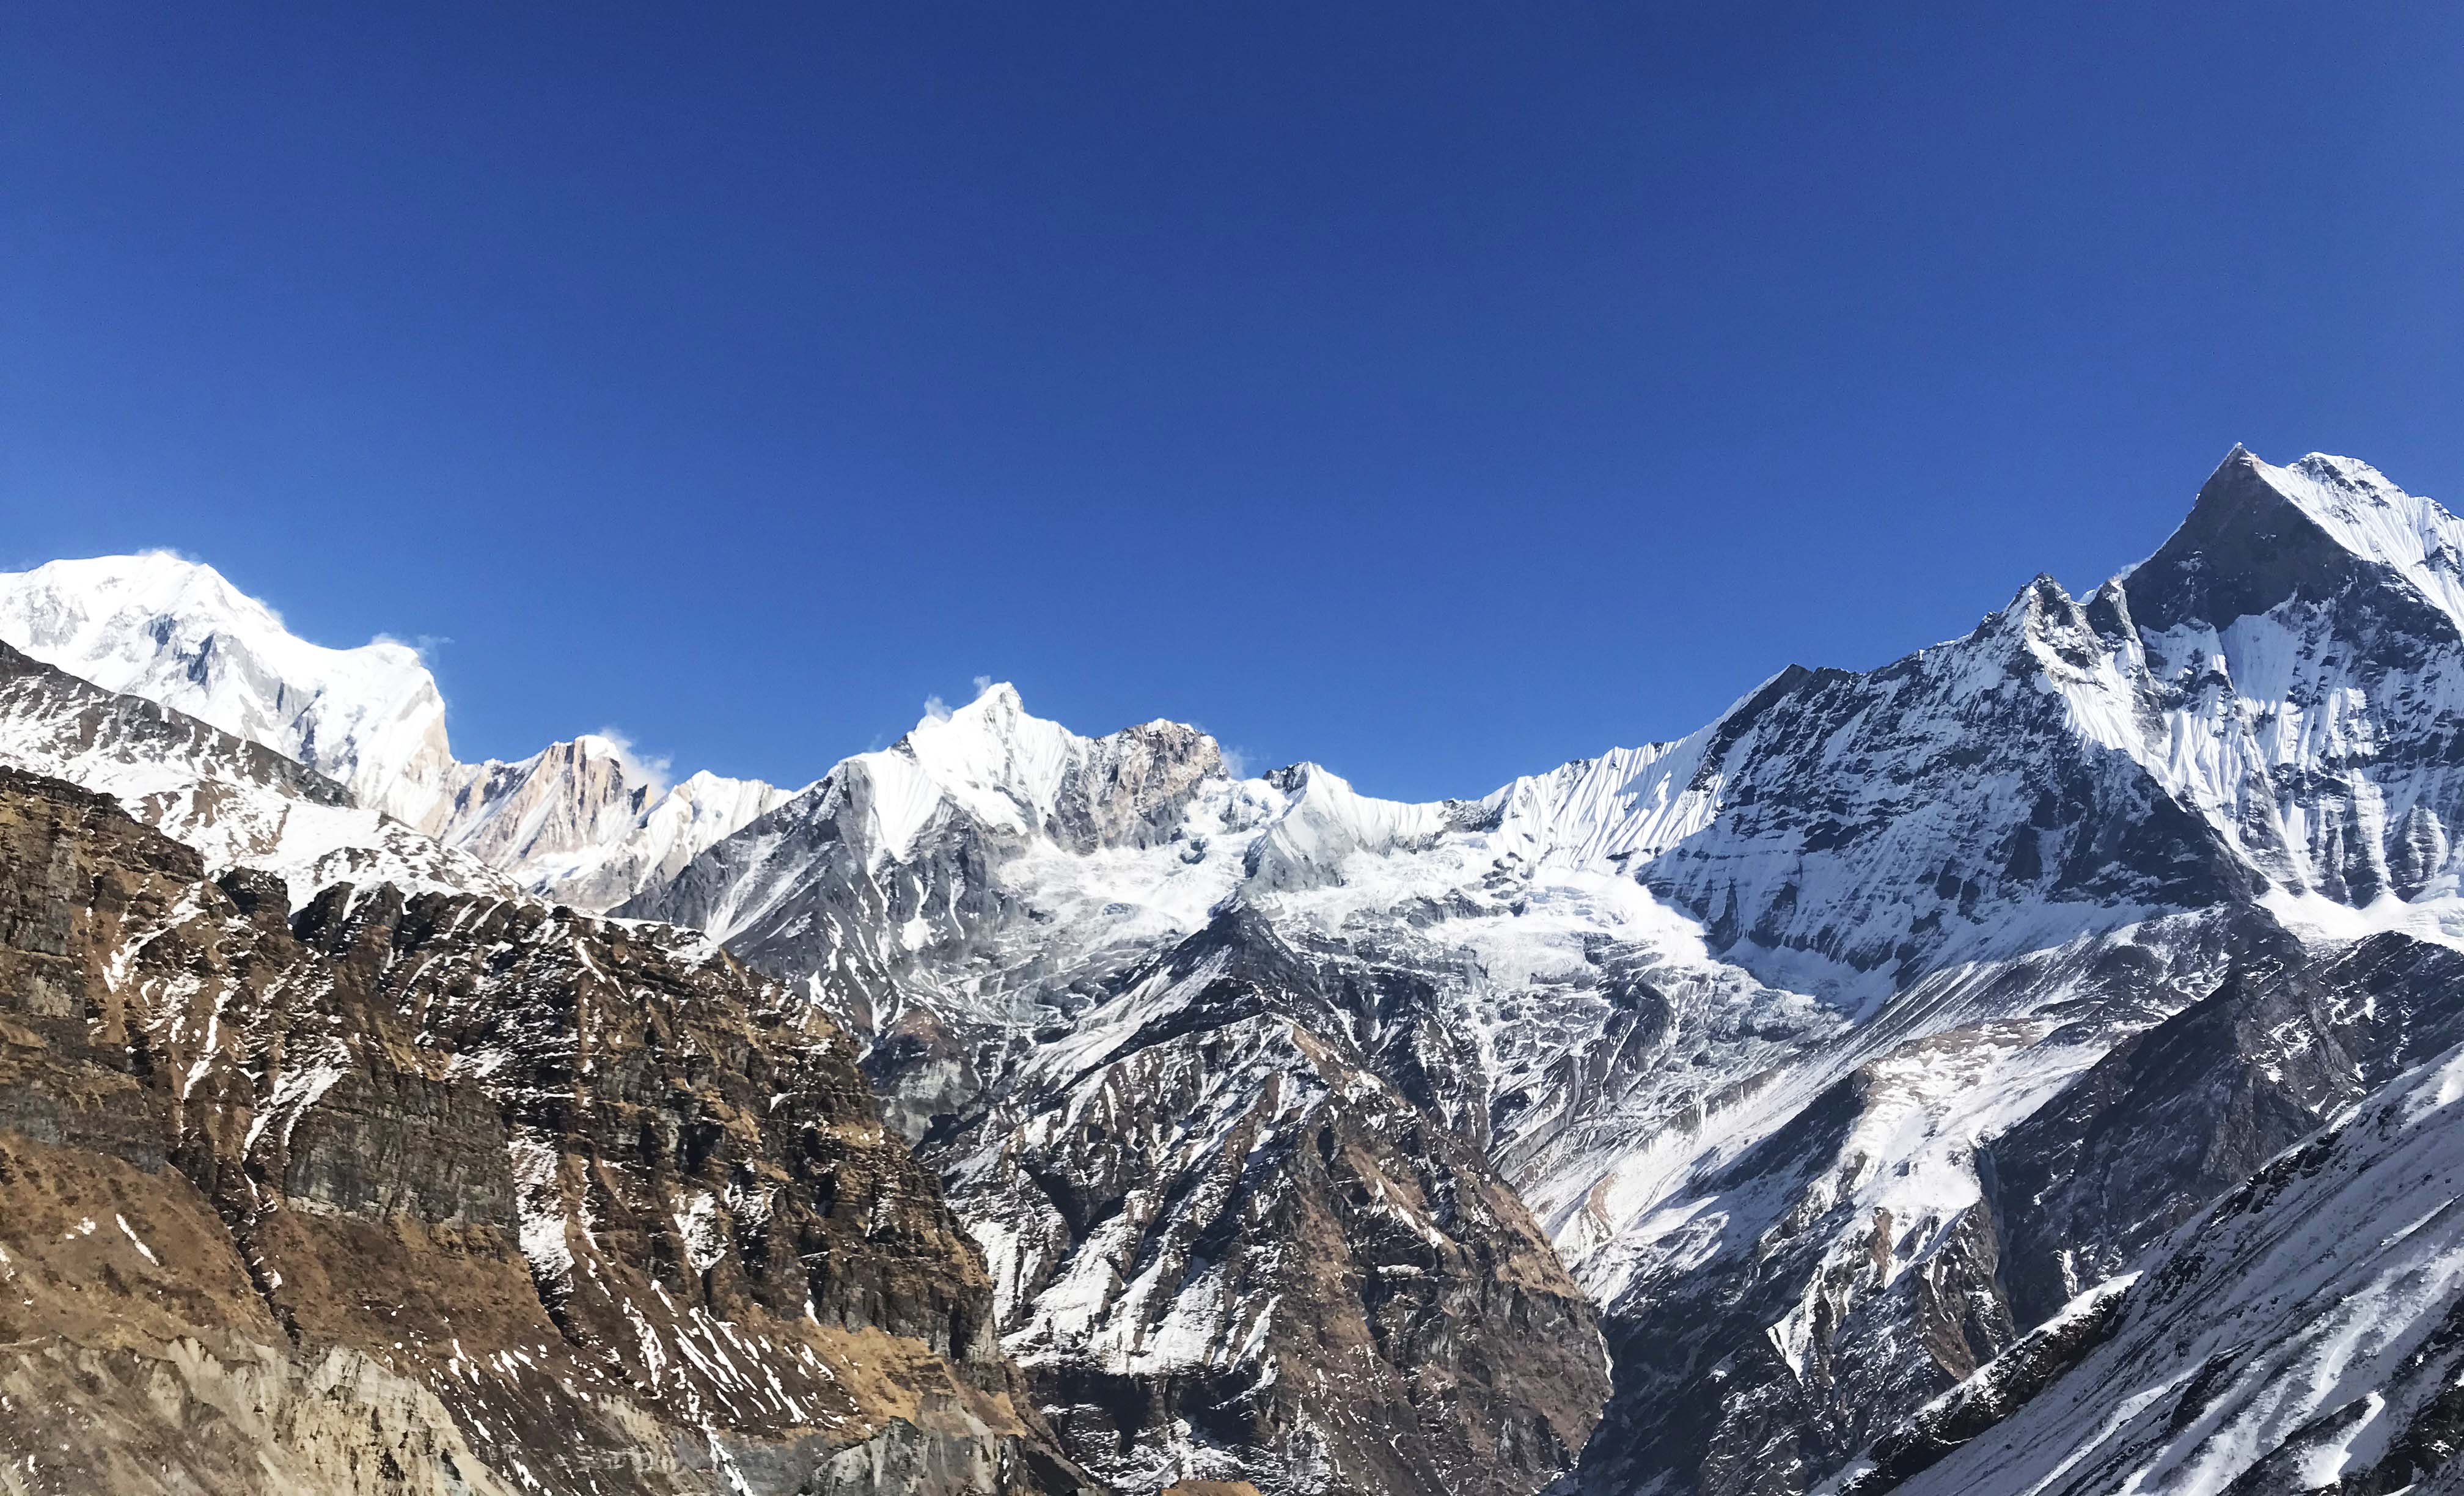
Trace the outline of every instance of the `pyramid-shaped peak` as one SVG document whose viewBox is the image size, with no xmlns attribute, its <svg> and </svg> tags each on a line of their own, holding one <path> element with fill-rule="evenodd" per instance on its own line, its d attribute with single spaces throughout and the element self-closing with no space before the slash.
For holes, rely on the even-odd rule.
<svg viewBox="0 0 2464 1496">
<path fill-rule="evenodd" d="M 2068 592 L 2052 574 L 2040 571 L 2015 593 L 2010 605 L 2013 610 L 2033 605 L 2036 606 L 2067 606 L 2073 601 Z"/>
<path fill-rule="evenodd" d="M 979 676 L 976 694 L 954 709 L 937 694 L 928 699 L 924 714 L 907 738 L 908 743 L 951 734 L 1001 736 L 1016 731 L 1022 723 L 1062 730 L 1056 725 L 1029 715 L 1015 686 L 1007 682 L 994 682 Z"/>
<path fill-rule="evenodd" d="M 2004 606 L 1983 617 L 1970 639 L 2003 636 L 2015 639 L 2049 615 L 2067 618 L 2077 612 L 2077 602 L 2051 573 L 2040 572 L 2017 589 Z"/>
<path fill-rule="evenodd" d="M 2314 451 L 2284 467 L 2271 465 L 2238 443 L 2202 488 L 2191 520 L 2198 521 L 2204 509 L 2211 524 L 2269 527 L 2282 523 L 2281 510 L 2289 508 L 2347 552 L 2383 564 L 2410 567 L 2464 539 L 2464 523 L 2431 499 L 2409 494 L 2361 459 Z"/>
<path fill-rule="evenodd" d="M 990 715 L 1023 715 L 1025 709 L 1020 693 L 1013 684 L 1005 681 L 986 681 L 979 687 L 977 696 L 963 709 Z"/>
<path fill-rule="evenodd" d="M 2237 444 L 2203 485 L 2189 515 L 2160 550 L 2124 578 L 2130 614 L 2141 627 L 2161 631 L 2189 623 L 2221 628 L 2239 617 L 2263 613 L 2295 597 L 2321 602 L 2365 574 L 2412 595 L 2457 625 L 2464 625 L 2464 523 L 2430 499 L 2407 494 L 2365 462 L 2319 452 L 2278 468 Z"/>
</svg>

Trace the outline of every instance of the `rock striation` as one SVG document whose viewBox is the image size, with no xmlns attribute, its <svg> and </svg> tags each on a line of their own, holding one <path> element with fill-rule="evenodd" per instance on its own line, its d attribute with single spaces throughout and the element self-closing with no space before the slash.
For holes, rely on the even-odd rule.
<svg viewBox="0 0 2464 1496">
<path fill-rule="evenodd" d="M 515 899 L 335 885 L 294 916 L 277 882 L 244 869 L 209 880 L 199 854 L 133 821 L 106 796 L 0 769 L 0 1175 L 12 1208 L 0 1221 L 8 1405 L 52 1409 L 43 1421 L 0 1418 L 0 1444 L 25 1491 L 1077 1492 L 1095 1488 L 1059 1457 L 999 1352 L 982 1260 L 906 1146 L 884 1130 L 847 1038 L 699 938 Z"/>
</svg>

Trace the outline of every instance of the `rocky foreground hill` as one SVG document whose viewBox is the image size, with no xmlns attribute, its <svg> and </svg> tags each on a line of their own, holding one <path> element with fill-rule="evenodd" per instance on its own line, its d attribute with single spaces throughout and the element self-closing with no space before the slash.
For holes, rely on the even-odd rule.
<svg viewBox="0 0 2464 1496">
<path fill-rule="evenodd" d="M 0 760 L 114 794 L 162 839 L 60 786 L 11 785 L 191 869 L 157 921 L 187 935 L 94 936 L 95 997 L 15 1048 L 166 1101 L 161 1173 L 193 1189 L 249 1290 L 190 1311 L 195 1344 L 308 1368 L 342 1349 L 436 1400 L 400 1474 L 306 1416 L 229 1436 L 389 1490 L 470 1460 L 524 1489 L 935 1490 L 1386 1493 L 2393 1492 L 2453 1485 L 2464 1358 L 2464 1228 L 2453 1144 L 2464 1023 L 2464 521 L 2343 457 L 2276 467 L 2236 450 L 2148 561 L 2079 595 L 2039 576 L 1963 636 L 1870 671 L 1787 667 L 1694 735 L 1560 765 L 1471 800 L 1391 803 L 1310 763 L 1248 777 L 1202 732 L 1160 721 L 1092 738 L 1038 718 L 1003 685 L 790 793 L 717 781 L 662 793 L 581 739 L 515 765 L 457 765 L 416 661 L 299 645 L 248 601 L 162 557 L 55 564 L 1 582 Z M 43 1394 L 101 1419 L 80 1444 L 147 1462 L 185 1427 L 116 1365 Z M 7 1250 L 89 1275 L 128 1252 L 84 1209 Z M 41 1086 L 0 1083 L 8 1147 L 123 1155 L 67 1135 Z M 297 1287 L 346 1256 L 368 1287 L 350 1314 Z M 209 923 L 246 980 L 188 983 Z M 12 1341 L 30 1368 L 82 1347 L 67 1326 Z M 137 991 L 187 1016 L 167 1028 L 108 1018 Z M 451 1133 L 441 1175 L 396 1163 Z"/>
<path fill-rule="evenodd" d="M 0 1263 L 6 1485 L 25 1492 L 1076 1491 L 1085 1487 L 1016 1391 L 997 1344 L 982 1260 L 904 1145 L 885 1133 L 846 1034 L 782 1005 L 781 993 L 702 941 L 511 899 L 335 885 L 294 918 L 280 885 L 244 869 L 209 878 L 196 852 L 135 823 L 110 800 L 47 778 L 0 770 Z"/>
</svg>

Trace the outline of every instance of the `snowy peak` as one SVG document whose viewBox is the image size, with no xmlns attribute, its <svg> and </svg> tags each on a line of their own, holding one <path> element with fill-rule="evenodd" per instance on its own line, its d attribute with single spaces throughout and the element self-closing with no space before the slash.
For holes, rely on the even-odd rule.
<svg viewBox="0 0 2464 1496">
<path fill-rule="evenodd" d="M 915 824 L 907 812 L 929 809 L 933 799 L 949 798 L 989 825 L 1022 832 L 1040 825 L 1058 797 L 1062 779 L 1089 743 L 1058 724 L 1027 714 L 1013 685 L 988 685 L 973 701 L 950 713 L 931 713 L 885 754 L 859 756 L 872 773 L 880 799 L 884 850 L 899 853 L 911 844 Z"/>
<path fill-rule="evenodd" d="M 1290 798 L 1282 815 L 1248 849 L 1244 872 L 1252 886 L 1265 892 L 1318 887 L 1342 882 L 1342 864 L 1356 854 L 1386 856 L 1426 848 L 1444 833 L 1485 817 L 1484 806 L 1463 803 L 1408 803 L 1360 795 L 1346 781 L 1315 764 L 1305 763 L 1273 772 L 1266 781 Z"/>
<path fill-rule="evenodd" d="M 266 746 L 135 694 L 115 693 L 0 643 L 0 766 L 74 782 L 116 799 L 135 818 L 195 849 L 216 873 L 242 867 L 275 874 L 300 903 L 335 882 L 388 882 L 409 891 L 438 890 L 510 894 L 516 889 L 495 869 L 355 802 L 344 787 Z"/>
<path fill-rule="evenodd" d="M 1212 737 L 1183 724 L 1155 720 L 1092 739 L 1027 713 L 1014 686 L 989 684 L 972 702 L 955 711 L 931 713 L 895 746 L 845 760 L 825 781 L 832 792 L 860 800 L 870 815 L 867 832 L 875 857 L 909 860 L 923 830 L 949 809 L 988 829 L 1019 837 L 1045 835 L 1083 852 L 1100 846 L 1142 845 L 1201 781 L 1226 777 L 1220 747 Z"/>
<path fill-rule="evenodd" d="M 2068 624 L 2079 610 L 2076 602 L 2052 575 L 2040 572 L 2013 595 L 2010 603 L 1985 622 L 1986 632 L 2009 632 L 2016 636 L 2038 635 L 2050 623 L 2058 627 Z"/>
<path fill-rule="evenodd" d="M 495 760 L 461 767 L 462 780 L 438 833 L 443 842 L 514 872 L 533 892 L 595 912 L 612 907 L 678 871 L 694 855 L 786 800 L 789 793 L 759 781 L 730 780 L 702 771 L 670 789 L 620 741 L 588 733 L 513 764 Z"/>
<path fill-rule="evenodd" d="M 501 866 L 546 852 L 564 852 L 611 839 L 645 809 L 654 790 L 610 739 L 587 734 L 516 763 L 492 760 L 466 768 L 467 781 L 457 791 L 441 832 L 444 840 Z"/>
<path fill-rule="evenodd" d="M 2363 577 L 2392 583 L 2433 616 L 2409 621 L 2451 637 L 2464 628 L 2464 523 L 2431 500 L 2406 494 L 2364 462 L 2316 452 L 2287 467 L 2274 467 L 2237 446 L 2203 486 L 2189 517 L 2158 552 L 2124 578 L 2131 613 L 2143 628 L 2160 632 L 2189 623 L 2223 628 L 2241 617 L 2266 613 L 2288 601 L 2326 602 Z"/>
<path fill-rule="evenodd" d="M 787 797 L 770 785 L 702 776 L 675 793 L 615 738 L 589 733 L 517 761 L 455 762 L 448 743 L 443 697 L 416 650 L 384 638 L 355 649 L 329 649 L 296 637 L 273 609 L 241 592 L 211 567 L 165 553 L 52 562 L 25 573 L 0 574 L 0 641 L 101 690 L 141 697 L 298 762 L 346 787 L 356 802 L 506 872 L 529 891 L 597 910 L 621 902 Z"/>
<path fill-rule="evenodd" d="M 275 611 L 239 591 L 210 566 L 161 552 L 53 562 L 24 573 L 0 574 L 0 640 L 108 691 L 137 694 L 284 754 L 348 786 L 362 803 L 432 830 L 451 767 L 441 694 L 414 649 L 384 639 L 347 650 L 313 645 L 289 633 Z"/>
<path fill-rule="evenodd" d="M 703 850 L 786 802 L 794 793 L 757 780 L 734 779 L 700 770 L 660 796 L 641 817 L 632 840 L 645 861 L 632 891 L 652 887 L 672 877 Z"/>
</svg>

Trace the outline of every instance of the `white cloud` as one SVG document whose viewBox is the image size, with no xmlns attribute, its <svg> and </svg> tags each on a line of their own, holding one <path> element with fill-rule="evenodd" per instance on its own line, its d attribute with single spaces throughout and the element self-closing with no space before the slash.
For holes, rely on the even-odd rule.
<svg viewBox="0 0 2464 1496">
<path fill-rule="evenodd" d="M 653 799 L 666 791 L 670 784 L 671 759 L 666 755 L 651 755 L 642 752 L 628 735 L 617 727 L 610 725 L 600 728 L 596 735 L 613 745 L 628 778 L 649 783 Z"/>
<path fill-rule="evenodd" d="M 425 664 L 430 662 L 436 650 L 453 642 L 448 635 L 421 633 L 406 638 L 381 631 L 372 637 L 370 644 L 397 647 L 409 649 Z"/>
</svg>

